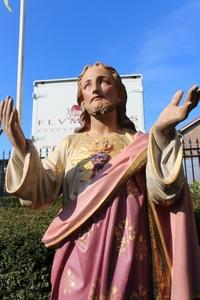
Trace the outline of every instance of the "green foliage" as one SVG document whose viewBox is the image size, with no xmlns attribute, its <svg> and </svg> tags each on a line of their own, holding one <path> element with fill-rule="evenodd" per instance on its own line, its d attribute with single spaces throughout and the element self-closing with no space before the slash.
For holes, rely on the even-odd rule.
<svg viewBox="0 0 200 300">
<path fill-rule="evenodd" d="M 16 207 L 20 208 L 21 206 L 19 201 L 17 197 L 9 196 L 5 197 L 0 197 L 0 208 L 2 207 L 7 208 L 5 207 L 9 208 L 7 207 L 11 208 Z"/>
<path fill-rule="evenodd" d="M 191 183 L 190 186 L 191 196 L 192 194 L 193 205 L 195 217 L 199 239 L 200 242 L 200 181 L 195 181 Z"/>
<path fill-rule="evenodd" d="M 193 182 L 189 185 L 190 189 L 193 202 L 193 204 L 194 210 L 196 214 L 199 214 L 199 219 L 200 217 L 200 183 L 199 181 L 195 181 Z"/>
<path fill-rule="evenodd" d="M 30 209 L 13 207 L 0 208 L 0 299 L 5 300 L 34 300 L 32 299 L 42 300 L 49 299 L 50 288 L 50 273 L 54 251 L 46 249 L 41 242 L 41 239 L 45 231 L 53 218 L 59 210 L 60 206 L 60 200 L 58 203 L 49 208 L 34 211 Z M 13 201 L 17 199 L 10 200 L 11 206 Z"/>
<path fill-rule="evenodd" d="M 189 185 L 191 193 L 195 207 L 194 208 L 196 209 L 200 209 L 200 181 L 195 181 L 193 182 Z"/>
</svg>

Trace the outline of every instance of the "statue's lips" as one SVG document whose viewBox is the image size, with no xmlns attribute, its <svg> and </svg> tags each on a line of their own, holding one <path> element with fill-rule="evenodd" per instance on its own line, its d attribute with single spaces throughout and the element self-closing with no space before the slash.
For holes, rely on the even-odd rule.
<svg viewBox="0 0 200 300">
<path fill-rule="evenodd" d="M 91 99 L 91 102 L 102 100 L 104 99 L 104 97 L 98 96 L 94 97 Z"/>
</svg>

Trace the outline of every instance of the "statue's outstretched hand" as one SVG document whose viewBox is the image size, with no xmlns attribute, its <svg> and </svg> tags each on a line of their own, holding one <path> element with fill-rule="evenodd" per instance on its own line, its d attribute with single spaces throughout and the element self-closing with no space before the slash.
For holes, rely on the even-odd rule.
<svg viewBox="0 0 200 300">
<path fill-rule="evenodd" d="M 13 105 L 13 100 L 12 98 L 8 96 L 4 100 L 0 102 L 0 123 L 1 127 L 7 136 L 13 146 L 19 153 L 23 155 L 25 154 L 27 150 L 27 146 L 26 142 L 25 137 L 21 128 L 18 116 L 18 113 L 16 109 Z"/>
<path fill-rule="evenodd" d="M 164 146 L 169 142 L 171 138 L 174 134 L 175 128 L 178 124 L 186 119 L 191 111 L 198 105 L 200 97 L 200 91 L 199 87 L 195 85 L 195 86 L 191 87 L 189 91 L 185 100 L 182 105 L 180 105 L 180 101 L 181 101 L 183 95 L 183 91 L 180 90 L 176 92 L 168 106 L 162 111 L 154 125 L 154 130 L 155 136 L 159 144 L 160 145 Z"/>
</svg>

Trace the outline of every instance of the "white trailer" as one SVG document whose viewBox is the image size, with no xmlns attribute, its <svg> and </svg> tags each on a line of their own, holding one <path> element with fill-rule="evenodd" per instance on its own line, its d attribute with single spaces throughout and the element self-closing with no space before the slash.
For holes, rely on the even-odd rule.
<svg viewBox="0 0 200 300">
<path fill-rule="evenodd" d="M 64 137 L 73 133 L 75 128 L 80 126 L 78 121 L 81 111 L 80 107 L 77 103 L 76 97 L 77 95 L 77 78 L 73 78 L 69 79 L 41 80 L 33 82 L 33 103 L 32 126 L 32 139 L 38 151 L 40 151 L 43 157 L 47 152 L 51 151 L 58 142 Z M 134 122 L 136 129 L 144 132 L 144 115 L 143 92 L 142 76 L 138 74 L 133 75 L 122 75 L 122 80 L 127 90 L 128 97 L 127 104 L 127 116 Z"/>
</svg>

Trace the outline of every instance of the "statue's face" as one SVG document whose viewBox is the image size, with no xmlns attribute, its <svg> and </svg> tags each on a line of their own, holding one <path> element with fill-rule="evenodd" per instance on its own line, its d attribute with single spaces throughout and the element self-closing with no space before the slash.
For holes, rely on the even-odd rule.
<svg viewBox="0 0 200 300">
<path fill-rule="evenodd" d="M 89 114 L 96 116 L 105 114 L 115 110 L 117 105 L 119 101 L 119 92 L 117 87 L 116 82 L 110 71 L 106 69 L 101 66 L 93 66 L 88 69 L 83 76 L 81 80 L 82 99 L 82 104 Z"/>
</svg>

